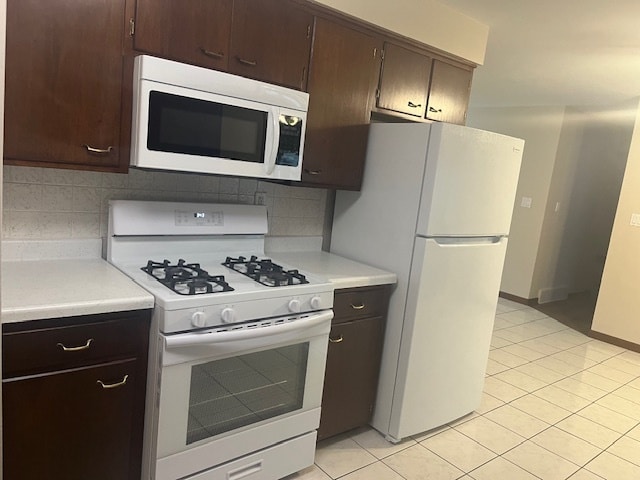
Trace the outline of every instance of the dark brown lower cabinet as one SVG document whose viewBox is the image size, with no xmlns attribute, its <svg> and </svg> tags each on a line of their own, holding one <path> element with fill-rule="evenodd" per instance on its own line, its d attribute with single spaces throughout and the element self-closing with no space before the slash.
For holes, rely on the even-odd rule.
<svg viewBox="0 0 640 480">
<path fill-rule="evenodd" d="M 3 478 L 14 480 L 50 479 L 55 480 L 140 480 L 141 466 L 148 322 L 148 314 L 138 315 L 132 313 L 132 317 L 109 320 L 104 323 L 86 323 L 76 326 L 68 325 L 61 327 L 48 323 L 35 330 L 22 332 L 3 332 L 3 342 L 8 347 L 4 353 L 2 396 L 3 404 Z M 15 365 L 14 347 L 30 337 L 38 340 L 44 336 L 48 337 L 55 347 L 69 357 L 69 364 L 50 369 L 44 362 L 27 373 L 13 374 L 25 366 Z M 131 327 L 126 348 L 119 347 L 111 334 L 122 330 L 123 326 Z M 102 358 L 92 357 L 90 350 L 113 346 L 112 353 Z M 70 343 L 76 328 L 86 334 L 86 341 Z M 78 358 L 88 358 L 87 365 L 78 365 Z M 99 320 L 99 316 L 86 317 L 89 322 Z M 139 339 L 133 350 L 131 339 Z"/>
<path fill-rule="evenodd" d="M 330 334 L 324 385 L 320 426 L 318 432 L 318 441 L 367 424 L 370 420 L 375 402 L 389 293 L 386 286 L 379 287 L 337 290 L 334 305 L 335 316 Z"/>
</svg>

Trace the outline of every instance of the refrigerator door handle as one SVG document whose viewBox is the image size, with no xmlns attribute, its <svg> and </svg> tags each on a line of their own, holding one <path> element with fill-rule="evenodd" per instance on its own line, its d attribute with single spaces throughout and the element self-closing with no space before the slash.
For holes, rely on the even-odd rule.
<svg viewBox="0 0 640 480">
<path fill-rule="evenodd" d="M 474 245 L 497 244 L 502 242 L 506 240 L 506 236 L 502 236 L 498 236 L 476 237 L 430 237 L 438 244 L 444 246 L 467 245 Z"/>
</svg>

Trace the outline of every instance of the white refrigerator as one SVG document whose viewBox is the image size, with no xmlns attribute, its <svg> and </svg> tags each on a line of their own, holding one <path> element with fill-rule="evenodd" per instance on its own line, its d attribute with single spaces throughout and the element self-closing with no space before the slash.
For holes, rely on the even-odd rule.
<svg viewBox="0 0 640 480">
<path fill-rule="evenodd" d="M 472 412 L 480 403 L 511 219 L 524 144 L 523 140 L 461 126 L 439 123 L 377 123 L 371 125 L 363 184 L 360 192 L 337 191 L 331 243 L 331 252 L 397 273 L 398 282 L 392 293 L 386 327 L 377 398 L 371 425 L 393 442 L 440 426 Z"/>
</svg>

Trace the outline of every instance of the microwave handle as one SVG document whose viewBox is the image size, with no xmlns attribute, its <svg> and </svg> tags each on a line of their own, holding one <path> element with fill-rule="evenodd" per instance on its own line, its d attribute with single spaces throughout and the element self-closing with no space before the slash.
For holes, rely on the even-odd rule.
<svg viewBox="0 0 640 480">
<path fill-rule="evenodd" d="M 278 325 L 248 329 L 243 329 L 219 332 L 206 332 L 202 333 L 198 332 L 170 335 L 165 337 L 165 345 L 167 349 L 196 346 L 197 345 L 211 345 L 235 341 L 248 340 L 295 331 L 304 330 L 317 326 L 332 319 L 333 315 L 333 310 L 326 310 L 311 315 L 306 318 Z"/>
<path fill-rule="evenodd" d="M 265 163 L 266 169 L 266 174 L 270 174 L 274 171 L 276 164 L 276 158 L 279 146 L 280 140 L 279 115 L 279 110 L 275 108 L 270 111 L 271 122 L 272 124 L 272 133 L 271 150 Z"/>
</svg>

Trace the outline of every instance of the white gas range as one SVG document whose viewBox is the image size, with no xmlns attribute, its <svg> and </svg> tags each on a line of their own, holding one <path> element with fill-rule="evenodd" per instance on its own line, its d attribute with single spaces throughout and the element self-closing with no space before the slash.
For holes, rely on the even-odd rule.
<svg viewBox="0 0 640 480">
<path fill-rule="evenodd" d="M 333 287 L 329 282 L 264 256 L 264 236 L 267 230 L 266 208 L 260 206 L 113 200 L 109 206 L 108 260 L 155 296 L 148 379 L 145 448 L 148 462 L 144 474 L 145 480 L 277 479 L 313 464 L 328 338 L 333 307 Z"/>
</svg>

